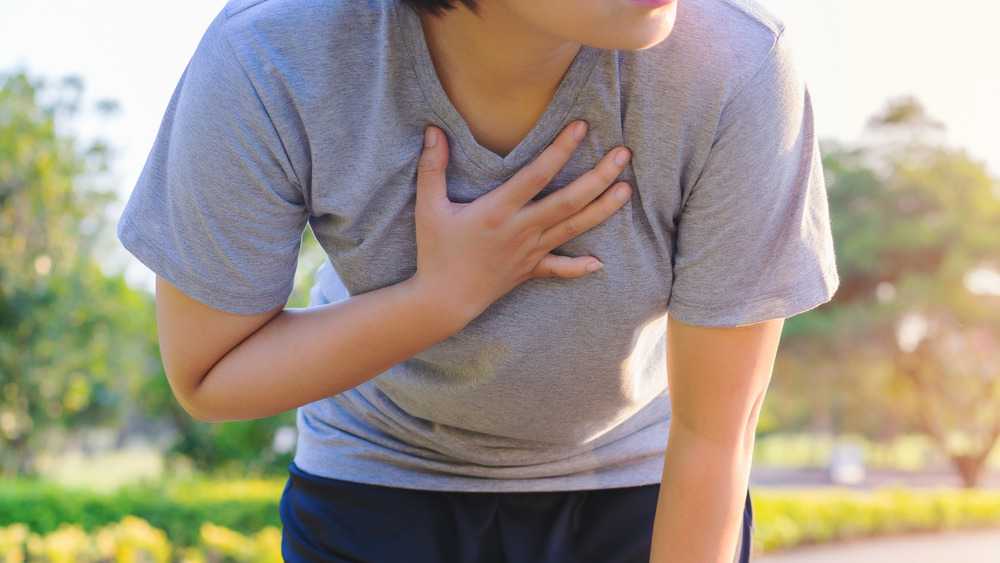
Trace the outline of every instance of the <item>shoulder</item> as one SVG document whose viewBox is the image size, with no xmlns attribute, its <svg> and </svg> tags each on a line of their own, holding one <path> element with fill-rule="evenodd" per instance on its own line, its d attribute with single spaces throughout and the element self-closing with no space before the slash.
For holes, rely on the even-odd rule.
<svg viewBox="0 0 1000 563">
<path fill-rule="evenodd" d="M 322 27 L 330 22 L 345 18 L 353 24 L 362 25 L 367 21 L 377 21 L 380 15 L 393 8 L 394 4 L 391 0 L 230 0 L 226 5 L 223 12 L 228 23 L 233 29 L 239 29 L 244 26 L 257 27 L 261 24 L 268 23 L 278 26 L 295 25 L 297 30 L 308 31 L 312 28 Z"/>
<path fill-rule="evenodd" d="M 687 0 L 693 12 L 697 12 L 694 17 L 699 17 L 706 25 L 721 25 L 734 29 L 741 29 L 750 33 L 758 32 L 766 36 L 775 37 L 781 34 L 784 24 L 775 16 L 754 0 Z"/>
<path fill-rule="evenodd" d="M 297 114 L 319 108 L 332 97 L 343 100 L 362 99 L 363 93 L 370 90 L 379 73 L 372 72 L 396 47 L 399 26 L 395 23 L 401 9 L 395 0 L 230 0 L 205 34 L 202 51 L 192 60 L 196 64 L 209 68 L 225 65 L 231 70 L 219 74 L 216 81 L 247 80 L 272 119 L 299 121 Z"/>
<path fill-rule="evenodd" d="M 384 36 L 388 20 L 395 16 L 396 6 L 392 0 L 232 0 L 225 6 L 221 18 L 225 36 L 238 56 L 246 62 L 259 64 L 262 60 L 275 62 L 292 63 L 298 58 L 321 62 L 324 58 L 360 56 L 376 47 L 375 43 L 379 37 Z"/>
<path fill-rule="evenodd" d="M 731 97 L 740 91 L 752 78 L 781 48 L 784 24 L 753 0 L 686 0 L 679 3 L 677 21 L 673 32 L 664 42 L 650 49 L 623 54 L 626 63 L 640 67 L 643 80 L 669 82 L 672 88 L 692 89 L 706 96 L 705 88 L 724 97 Z"/>
</svg>

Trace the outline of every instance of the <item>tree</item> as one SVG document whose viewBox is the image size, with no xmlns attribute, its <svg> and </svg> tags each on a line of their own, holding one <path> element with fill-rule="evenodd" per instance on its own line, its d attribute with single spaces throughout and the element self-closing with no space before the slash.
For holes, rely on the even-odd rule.
<svg viewBox="0 0 1000 563">
<path fill-rule="evenodd" d="M 4 475 L 32 472 L 31 451 L 49 428 L 100 424 L 109 421 L 120 409 L 120 374 L 142 375 L 150 372 L 148 336 L 154 321 L 142 312 L 149 309 L 149 297 L 127 287 L 121 275 L 105 275 L 98 260 L 106 224 L 104 210 L 113 197 L 97 187 L 106 163 L 107 148 L 98 142 L 84 148 L 64 131 L 77 113 L 82 92 L 82 82 L 68 78 L 54 87 L 18 74 L 0 78 L 0 461 Z"/>
<path fill-rule="evenodd" d="M 871 434 L 901 426 L 927 434 L 953 462 L 967 487 L 975 486 L 1000 432 L 1000 281 L 1000 190 L 983 165 L 962 152 L 940 144 L 941 125 L 929 117 L 914 99 L 895 100 L 869 123 L 869 144 L 860 148 L 827 147 L 825 157 L 835 241 L 842 284 L 832 304 L 821 310 L 790 322 L 783 359 L 811 372 L 834 373 L 840 384 L 823 408 L 839 430 L 850 428 Z"/>
<path fill-rule="evenodd" d="M 238 463 L 243 471 L 262 473 L 284 468 L 291 457 L 286 447 L 272 448 L 277 432 L 294 422 L 294 412 L 261 420 L 212 425 L 195 421 L 174 401 L 160 363 L 152 295 L 129 287 L 120 273 L 106 273 L 99 258 L 115 242 L 105 212 L 114 198 L 110 190 L 100 189 L 110 152 L 101 141 L 86 146 L 67 132 L 79 113 L 84 85 L 71 77 L 52 86 L 23 74 L 0 76 L 0 471 L 5 476 L 33 473 L 32 457 L 49 430 L 115 426 L 123 435 L 136 427 L 165 424 L 178 434 L 170 451 L 190 458 L 198 469 L 213 470 Z M 308 232 L 303 244 L 303 267 L 314 270 L 323 254 Z M 304 306 L 309 286 L 301 274 L 290 305 Z M 98 111 L 114 111 L 114 102 L 98 102 Z"/>
</svg>

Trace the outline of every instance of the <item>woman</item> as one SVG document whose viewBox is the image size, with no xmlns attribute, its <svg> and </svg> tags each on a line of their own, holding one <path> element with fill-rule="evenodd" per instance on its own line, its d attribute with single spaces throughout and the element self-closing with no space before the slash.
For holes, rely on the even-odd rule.
<svg viewBox="0 0 1000 563">
<path fill-rule="evenodd" d="M 177 399 L 194 417 L 215 421 L 260 417 L 299 407 L 299 444 L 282 505 L 284 557 L 296 561 L 748 561 L 750 514 L 746 493 L 755 426 L 784 319 L 826 301 L 836 285 L 825 195 L 807 93 L 793 66 L 778 22 L 747 0 L 524 0 L 428 1 L 233 0 L 209 28 L 174 94 L 152 153 L 118 228 L 123 244 L 157 273 L 157 314 L 164 365 Z M 308 310 L 286 310 L 301 233 L 307 221 L 329 257 Z"/>
</svg>

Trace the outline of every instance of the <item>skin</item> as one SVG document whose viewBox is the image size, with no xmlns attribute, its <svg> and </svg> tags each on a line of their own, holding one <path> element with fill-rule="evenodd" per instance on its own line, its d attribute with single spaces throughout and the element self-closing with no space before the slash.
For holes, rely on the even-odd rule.
<svg viewBox="0 0 1000 563">
<path fill-rule="evenodd" d="M 558 257 L 549 251 L 613 215 L 630 195 L 629 185 L 612 184 L 630 156 L 622 147 L 611 152 L 591 171 L 564 188 L 538 201 L 531 201 L 567 161 L 583 137 L 585 124 L 573 123 L 537 159 L 504 184 L 470 204 L 453 204 L 446 196 L 447 143 L 442 132 L 429 126 L 418 168 L 416 208 L 417 271 L 409 280 L 330 305 L 301 310 L 279 308 L 259 315 L 235 315 L 214 310 L 190 298 L 161 279 L 157 280 L 157 318 L 164 367 L 177 399 L 194 417 L 211 421 L 246 419 L 276 414 L 352 388 L 460 330 L 491 303 L 527 279 L 544 276 L 578 277 L 602 267 L 594 257 Z M 744 327 L 707 329 L 669 319 L 667 356 L 673 418 L 654 530 L 651 560 L 690 563 L 731 562 L 736 551 L 758 413 L 771 373 L 782 324 L 780 319 Z M 481 145 L 504 155 L 519 142 L 543 112 L 581 44 L 620 49 L 644 48 L 662 41 L 673 27 L 677 4 L 653 8 L 619 0 L 480 0 L 476 14 L 462 7 L 422 21 L 433 61 L 445 90 Z"/>
<path fill-rule="evenodd" d="M 654 527 L 651 562 L 731 563 L 738 546 L 745 497 L 748 485 L 755 431 L 761 405 L 770 377 L 783 323 L 780 319 L 742 327 L 712 328 L 692 326 L 670 317 L 668 321 L 667 358 L 672 420 Z"/>
<path fill-rule="evenodd" d="M 620 0 L 479 0 L 475 13 L 461 5 L 439 17 L 424 14 L 421 18 L 429 50 L 442 86 L 480 144 L 498 154 L 505 155 L 528 133 L 550 102 L 563 76 L 582 45 L 613 49 L 639 49 L 657 44 L 668 36 L 676 18 L 676 2 L 654 9 Z"/>
</svg>

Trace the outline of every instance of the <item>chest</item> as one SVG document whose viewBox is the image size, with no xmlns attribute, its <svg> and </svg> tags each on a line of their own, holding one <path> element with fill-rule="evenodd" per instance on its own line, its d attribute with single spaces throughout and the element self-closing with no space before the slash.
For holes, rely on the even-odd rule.
<svg viewBox="0 0 1000 563">
<path fill-rule="evenodd" d="M 451 96 L 454 105 L 463 118 L 476 142 L 481 146 L 502 157 L 507 156 L 527 137 L 549 104 L 551 96 L 526 96 L 520 99 L 502 98 L 491 99 L 467 94 L 458 94 Z"/>
</svg>

